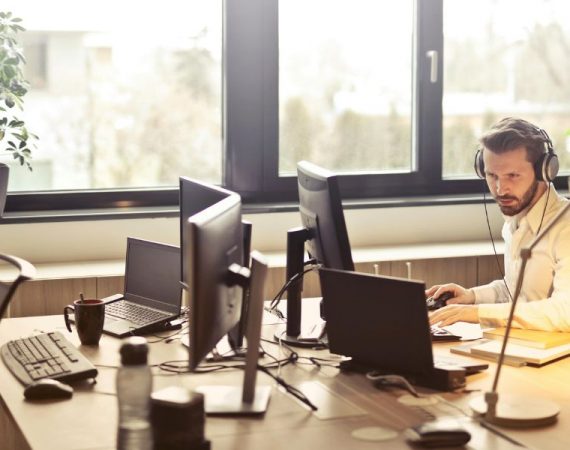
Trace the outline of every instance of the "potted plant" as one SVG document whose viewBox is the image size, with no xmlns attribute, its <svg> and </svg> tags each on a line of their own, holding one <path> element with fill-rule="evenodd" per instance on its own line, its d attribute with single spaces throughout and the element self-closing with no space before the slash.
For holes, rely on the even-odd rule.
<svg viewBox="0 0 570 450">
<path fill-rule="evenodd" d="M 22 69 L 25 63 L 25 59 L 18 45 L 17 38 L 18 33 L 25 30 L 20 24 L 22 20 L 14 16 L 9 12 L 0 12 L 0 152 L 5 152 L 9 154 L 20 164 L 32 171 L 31 160 L 31 149 L 37 136 L 29 133 L 23 120 L 17 115 L 23 111 L 23 98 L 27 91 L 28 84 L 24 77 Z M 9 172 L 7 164 L 0 163 L 0 218 L 3 213 L 5 204 Z"/>
</svg>

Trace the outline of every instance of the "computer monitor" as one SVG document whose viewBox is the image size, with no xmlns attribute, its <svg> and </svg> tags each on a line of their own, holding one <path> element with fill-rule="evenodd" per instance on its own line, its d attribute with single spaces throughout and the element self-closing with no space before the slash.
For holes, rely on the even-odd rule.
<svg viewBox="0 0 570 450">
<path fill-rule="evenodd" d="M 265 412 L 269 400 L 270 386 L 255 387 L 263 305 L 263 291 L 267 267 L 260 254 L 252 252 L 252 271 L 242 265 L 243 251 L 243 240 L 241 214 L 241 200 L 238 194 L 232 194 L 217 203 L 190 217 L 184 227 L 184 242 L 190 309 L 189 367 L 193 371 L 226 333 L 239 323 L 243 289 L 249 287 L 251 293 L 248 313 L 246 366 L 243 387 L 227 386 L 202 387 L 198 389 L 205 394 L 205 410 L 211 414 L 257 414 Z"/>
<path fill-rule="evenodd" d="M 183 237 L 185 225 L 189 217 L 202 211 L 224 199 L 232 195 L 232 192 L 211 184 L 204 183 L 187 177 L 179 177 L 179 184 L 180 225 L 180 242 L 182 247 L 184 243 Z M 181 247 L 182 252 L 181 269 L 181 281 L 188 282 L 185 278 L 187 272 L 186 267 L 186 262 L 184 256 L 184 248 Z"/>
<path fill-rule="evenodd" d="M 235 193 L 215 185 L 182 176 L 179 180 L 180 229 L 181 257 L 181 279 L 183 283 L 187 283 L 186 276 L 186 265 L 183 232 L 188 218 L 202 211 Z M 231 330 L 228 336 L 229 343 L 235 353 L 241 353 L 241 348 L 243 345 L 243 338 L 245 330 L 248 300 L 248 291 L 246 288 L 243 293 L 241 316 L 243 318 L 238 323 L 235 328 Z M 243 260 L 239 263 L 249 268 L 252 226 L 250 222 L 242 221 L 243 237 Z M 185 298 L 184 304 L 189 304 Z"/>
<path fill-rule="evenodd" d="M 314 258 L 320 264 L 327 268 L 354 271 L 354 266 L 341 200 L 337 176 L 332 172 L 306 161 L 302 161 L 297 164 L 299 202 L 299 209 L 303 226 L 288 231 L 287 242 L 287 261 L 286 280 L 291 280 L 294 276 L 303 272 L 305 260 L 305 247 L 310 258 Z M 287 321 L 286 330 L 278 330 L 276 337 L 291 345 L 308 346 L 314 345 L 314 339 L 306 339 L 301 336 L 301 308 L 302 276 L 299 281 L 291 282 L 287 290 Z"/>
</svg>

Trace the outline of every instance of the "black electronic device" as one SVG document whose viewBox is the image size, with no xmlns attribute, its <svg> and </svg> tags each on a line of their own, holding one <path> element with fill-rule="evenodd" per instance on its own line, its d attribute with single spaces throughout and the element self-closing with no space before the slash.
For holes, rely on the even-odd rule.
<svg viewBox="0 0 570 450">
<path fill-rule="evenodd" d="M 439 390 L 454 390 L 465 385 L 466 369 L 463 365 L 463 360 L 448 358 L 441 362 L 433 357 L 428 315 L 425 299 L 425 286 L 422 282 L 393 277 L 380 276 L 346 271 L 322 268 L 319 272 L 327 325 L 329 347 L 331 352 L 351 357 L 351 361 L 341 364 L 342 368 L 347 370 L 366 371 L 374 370 L 380 373 L 403 375 L 413 383 Z M 481 364 L 480 369 L 488 368 L 488 364 Z"/>
<path fill-rule="evenodd" d="M 329 171 L 306 161 L 302 161 L 297 164 L 299 210 L 303 226 L 288 231 L 287 242 L 287 260 L 286 279 L 289 280 L 298 275 L 298 280 L 291 282 L 287 290 L 287 324 L 285 330 L 278 330 L 275 337 L 291 345 L 315 346 L 314 339 L 305 339 L 301 335 L 302 288 L 303 284 L 301 275 L 304 269 L 306 247 L 309 258 L 314 258 L 317 263 L 329 268 L 347 270 L 355 270 L 341 201 L 337 175 Z"/>
<path fill-rule="evenodd" d="M 433 311 L 441 308 L 447 305 L 448 300 L 454 297 L 453 293 L 449 291 L 442 293 L 438 298 L 430 297 L 426 300 L 426 304 L 429 311 Z"/>
<path fill-rule="evenodd" d="M 425 423 L 408 429 L 404 433 L 408 441 L 413 444 L 424 447 L 431 448 L 459 447 L 464 445 L 470 441 L 471 437 L 470 433 L 460 426 L 455 419 L 449 418 L 444 418 Z"/>
<path fill-rule="evenodd" d="M 461 341 L 462 337 L 451 332 L 445 328 L 442 328 L 436 325 L 430 325 L 430 334 L 433 342 L 438 342 Z"/>
<path fill-rule="evenodd" d="M 184 240 L 184 228 L 187 221 L 190 217 L 202 211 L 235 193 L 215 185 L 186 177 L 179 177 L 179 186 L 180 224 L 181 260 L 181 275 L 180 279 L 183 283 L 187 283 L 186 276 L 187 271 L 185 256 L 186 252 Z M 246 326 L 246 322 L 248 301 L 248 289 L 244 289 L 242 301 L 241 318 L 239 322 L 228 334 L 228 339 L 231 346 L 235 353 L 243 356 L 241 349 Z M 250 222 L 242 220 L 243 244 L 243 261 L 239 263 L 245 267 L 249 267 L 251 246 L 252 226 Z"/>
<path fill-rule="evenodd" d="M 177 318 L 181 313 L 182 290 L 179 279 L 180 251 L 179 247 L 167 244 L 128 237 L 126 249 L 125 278 L 124 294 L 118 294 L 105 298 L 105 320 L 103 328 L 104 333 L 117 337 L 123 337 L 131 335 L 140 335 L 163 331 L 166 323 Z"/>
<path fill-rule="evenodd" d="M 187 273 L 186 277 L 189 299 L 190 355 L 190 368 L 194 369 L 229 330 L 239 321 L 242 301 L 242 287 L 230 280 L 229 268 L 233 265 L 240 267 L 243 259 L 243 245 L 241 221 L 241 199 L 237 194 L 233 194 L 189 218 L 185 227 L 184 244 Z"/>
<path fill-rule="evenodd" d="M 246 336 L 248 345 L 243 387 L 229 386 L 200 387 L 199 391 L 205 394 L 205 411 L 210 414 L 260 414 L 266 412 L 271 386 L 256 386 L 256 375 L 263 306 L 263 291 L 267 265 L 259 253 L 252 251 L 252 270 L 242 266 L 243 256 L 243 231 L 241 217 L 241 200 L 238 194 L 233 194 L 217 203 L 190 217 L 184 227 L 184 243 L 187 273 L 186 277 L 190 303 L 189 316 L 189 367 L 194 370 L 224 335 L 228 333 L 239 321 L 244 288 L 250 289 Z"/>
<path fill-rule="evenodd" d="M 181 271 L 180 280 L 187 283 L 186 277 L 187 271 L 185 254 L 186 252 L 184 240 L 184 229 L 188 218 L 206 209 L 233 194 L 232 192 L 217 186 L 186 177 L 179 177 L 179 181 L 180 233 L 181 255 Z"/>
<path fill-rule="evenodd" d="M 73 388 L 70 386 L 54 379 L 44 378 L 29 384 L 24 390 L 24 397 L 28 400 L 37 400 L 60 399 L 70 399 L 73 395 Z"/>
</svg>

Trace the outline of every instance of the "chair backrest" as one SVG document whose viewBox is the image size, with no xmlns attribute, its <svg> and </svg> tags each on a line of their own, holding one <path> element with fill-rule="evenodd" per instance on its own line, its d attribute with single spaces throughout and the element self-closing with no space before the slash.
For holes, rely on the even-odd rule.
<svg viewBox="0 0 570 450">
<path fill-rule="evenodd" d="M 30 263 L 20 258 L 13 256 L 0 254 L 0 260 L 5 261 L 18 270 L 17 275 L 7 282 L 3 281 L 0 281 L 0 320 L 4 315 L 12 297 L 16 290 L 19 284 L 34 277 L 36 272 L 35 267 Z"/>
</svg>

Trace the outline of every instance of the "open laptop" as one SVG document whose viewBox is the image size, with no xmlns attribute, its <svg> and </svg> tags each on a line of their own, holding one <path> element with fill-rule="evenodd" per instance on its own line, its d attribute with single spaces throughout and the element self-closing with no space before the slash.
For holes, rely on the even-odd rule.
<svg viewBox="0 0 570 450">
<path fill-rule="evenodd" d="M 123 294 L 119 294 L 106 298 L 104 332 L 112 336 L 121 337 L 132 335 L 137 335 L 159 331 L 167 323 L 180 315 L 182 288 L 180 281 L 180 247 L 128 237 L 127 242 L 125 278 L 125 288 Z"/>
<path fill-rule="evenodd" d="M 425 284 L 418 281 L 323 268 L 319 272 L 330 352 L 352 357 L 353 364 L 372 370 L 378 370 L 393 374 L 428 377 L 440 366 L 455 366 L 465 369 L 465 375 L 486 369 L 488 364 L 464 358 L 446 357 L 442 362 L 434 361 L 425 294 Z"/>
</svg>

